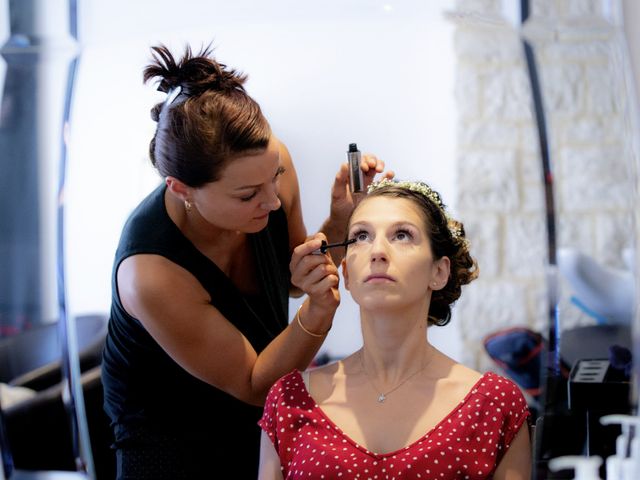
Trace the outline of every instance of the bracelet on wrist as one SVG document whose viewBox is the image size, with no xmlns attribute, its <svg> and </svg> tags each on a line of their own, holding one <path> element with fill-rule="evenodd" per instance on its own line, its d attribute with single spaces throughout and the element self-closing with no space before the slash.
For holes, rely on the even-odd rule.
<svg viewBox="0 0 640 480">
<path fill-rule="evenodd" d="M 302 324 L 300 312 L 302 307 L 302 304 L 298 309 L 296 313 L 295 318 L 299 327 L 307 334 L 313 337 L 318 338 L 322 338 L 326 336 L 329 332 L 331 330 L 331 326 L 323 333 L 315 333 L 309 330 Z"/>
</svg>

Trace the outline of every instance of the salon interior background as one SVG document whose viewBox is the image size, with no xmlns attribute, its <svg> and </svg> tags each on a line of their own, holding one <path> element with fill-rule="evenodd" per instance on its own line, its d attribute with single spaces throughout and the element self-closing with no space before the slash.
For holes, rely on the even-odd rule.
<svg viewBox="0 0 640 480">
<path fill-rule="evenodd" d="M 155 128 L 148 111 L 163 96 L 150 85 L 142 85 L 142 69 L 149 59 L 149 46 L 162 42 L 180 50 L 188 42 L 196 49 L 212 41 L 220 60 L 249 74 L 247 89 L 263 107 L 275 133 L 290 147 L 302 188 L 302 202 L 308 232 L 315 232 L 328 213 L 329 193 L 333 178 L 350 142 L 357 142 L 361 150 L 375 153 L 404 178 L 422 178 L 431 182 L 451 203 L 454 198 L 455 119 L 452 26 L 442 15 L 451 1 L 333 1 L 318 3 L 285 0 L 266 2 L 244 0 L 236 2 L 191 0 L 180 4 L 164 0 L 127 2 L 86 0 L 78 2 L 80 59 L 72 106 L 66 193 L 67 284 L 70 313 L 109 312 L 111 263 L 122 224 L 137 202 L 160 180 L 148 160 L 148 143 Z M 350 352 L 360 342 L 355 306 L 344 291 L 342 305 L 324 349 L 336 356 Z M 456 357 L 455 326 L 442 335 L 443 347 Z M 0 14 L 0 39 L 8 35 L 8 17 Z M 7 12 L 8 0 L 0 0 L 0 12 Z M 57 184 L 55 167 L 51 169 L 52 189 Z M 51 91 L 60 94 L 60 86 L 52 82 Z M 293 301 L 290 310 L 294 313 L 298 303 Z"/>
<path fill-rule="evenodd" d="M 79 66 L 69 132 L 66 239 L 69 309 L 72 315 L 109 311 L 111 262 L 121 226 L 131 209 L 160 180 L 148 161 L 147 148 L 154 126 L 148 111 L 163 95 L 141 82 L 141 71 L 149 58 L 149 46 L 161 42 L 180 50 L 187 42 L 197 48 L 212 41 L 219 59 L 249 74 L 248 90 L 261 104 L 275 132 L 291 149 L 302 187 L 302 201 L 308 231 L 314 232 L 328 213 L 328 195 L 333 176 L 349 142 L 357 142 L 362 150 L 375 152 L 403 178 L 423 178 L 440 190 L 455 214 L 461 208 L 462 218 L 473 229 L 484 278 L 494 279 L 470 292 L 471 301 L 462 306 L 472 317 L 453 321 L 446 329 L 431 329 L 434 343 L 458 360 L 477 364 L 481 336 L 503 326 L 530 322 L 532 317 L 543 323 L 547 316 L 540 312 L 545 287 L 540 274 L 545 259 L 540 217 L 529 223 L 527 216 L 541 206 L 535 135 L 521 53 L 513 32 L 487 31 L 443 13 L 456 11 L 506 15 L 514 23 L 516 0 L 403 1 L 333 0 L 319 5 L 291 0 L 226 2 L 189 0 L 179 8 L 170 1 L 139 2 L 79 0 Z M 566 108 L 593 101 L 609 109 L 607 89 L 593 89 L 594 81 L 607 81 L 601 50 L 586 41 L 587 48 L 561 45 L 572 62 L 556 59 L 564 68 L 545 70 L 555 75 L 557 108 Z M 572 137 L 552 138 L 558 147 L 567 140 L 595 155 L 620 142 L 618 111 L 597 111 L 593 118 L 582 118 Z M 500 202 L 522 187 L 519 230 L 510 228 L 500 253 L 500 222 L 494 214 L 478 217 L 467 209 L 475 194 L 483 194 L 481 179 Z M 355 307 L 346 291 L 332 331 L 323 349 L 335 357 L 351 351 L 360 343 Z M 603 2 L 592 0 L 543 0 L 532 2 L 535 14 L 558 20 L 603 14 Z M 54 122 L 60 88 L 53 79 L 43 85 Z M 633 241 L 627 236 L 609 252 L 620 267 L 619 250 Z M 494 161 L 493 172 L 484 171 L 473 159 Z M 6 39 L 8 17 L 0 14 L 0 37 Z M 539 239 L 534 248 L 509 248 L 532 238 Z M 624 225 L 608 225 L 604 231 L 612 235 L 627 230 Z M 599 253 L 607 237 L 587 246 Z M 504 273 L 525 266 L 519 279 Z M 49 9 L 43 15 L 55 15 L 54 2 L 42 2 Z M 51 166 L 51 190 L 56 186 L 56 168 Z M 525 173 L 520 185 L 511 172 Z M 0 0 L 0 12 L 6 12 L 8 0 Z M 476 174 L 464 177 L 460 172 L 475 168 Z M 625 190 L 610 189 L 609 200 Z M 616 181 L 614 177 L 598 176 L 598 180 Z M 575 63 L 575 52 L 587 56 Z M 477 312 L 488 320 L 474 318 Z M 526 268 L 537 264 L 534 273 Z"/>
</svg>

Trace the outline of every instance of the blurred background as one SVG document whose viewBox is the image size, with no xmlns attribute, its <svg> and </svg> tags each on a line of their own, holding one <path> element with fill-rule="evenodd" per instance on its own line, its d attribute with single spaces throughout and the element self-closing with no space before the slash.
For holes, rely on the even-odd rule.
<svg viewBox="0 0 640 480">
<path fill-rule="evenodd" d="M 66 313 L 73 319 L 108 317 L 112 262 L 121 228 L 130 212 L 161 180 L 149 162 L 148 146 L 155 127 L 148 112 L 165 95 L 142 83 L 142 70 L 150 59 L 150 47 L 162 43 L 178 52 L 211 44 L 219 61 L 248 74 L 247 91 L 260 103 L 275 133 L 290 149 L 301 185 L 303 211 L 308 232 L 315 232 L 328 215 L 330 184 L 351 142 L 383 159 L 399 178 L 425 180 L 441 193 L 453 215 L 463 221 L 480 267 L 480 280 L 465 288 L 448 327 L 429 329 L 430 341 L 453 358 L 481 371 L 497 370 L 517 380 L 538 414 L 560 411 L 584 424 L 584 412 L 628 411 L 634 404 L 628 370 L 606 388 L 621 388 L 616 406 L 580 405 L 567 414 L 566 384 L 561 383 L 561 407 L 542 399 L 549 365 L 540 353 L 551 344 L 553 376 L 568 381 L 569 371 L 584 359 L 610 358 L 612 345 L 634 351 L 637 291 L 638 193 L 637 77 L 640 11 L 634 1 L 576 0 L 388 0 L 332 0 L 314 4 L 297 0 L 182 1 L 0 0 L 0 36 L 3 40 L 0 85 L 4 92 L 0 120 L 0 157 L 3 165 L 0 240 L 1 284 L 0 336 L 10 337 L 40 325 L 55 324 L 59 316 L 56 270 L 56 208 L 64 205 L 64 260 Z M 345 290 L 341 305 L 321 354 L 337 359 L 360 347 L 358 311 Z M 83 338 L 78 320 L 79 351 L 96 353 L 93 341 L 104 333 L 99 323 Z M 24 53 L 31 48 L 38 52 L 30 74 L 25 76 Z M 63 196 L 58 195 L 60 157 L 67 161 Z M 586 443 L 581 437 L 572 448 L 579 454 Z M 23 25 L 39 35 L 20 37 Z M 35 159 L 30 170 L 24 167 L 23 156 Z M 548 456 L 563 451 L 539 447 Z M 289 314 L 295 313 L 299 300 L 292 300 Z M 531 74 L 538 80 L 538 104 Z M 28 138 L 17 148 L 18 133 Z M 524 41 L 533 55 L 527 59 Z"/>
</svg>

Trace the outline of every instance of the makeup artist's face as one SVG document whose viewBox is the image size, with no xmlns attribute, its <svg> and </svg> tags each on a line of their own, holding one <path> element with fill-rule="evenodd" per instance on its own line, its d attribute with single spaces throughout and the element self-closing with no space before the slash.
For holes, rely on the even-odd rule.
<svg viewBox="0 0 640 480">
<path fill-rule="evenodd" d="M 426 231 L 424 219 L 419 209 L 412 201 L 401 198 L 379 196 L 367 199 L 358 206 L 352 217 L 347 238 L 358 240 L 348 247 L 343 266 L 345 285 L 356 302 L 363 308 L 381 310 L 404 308 L 417 303 L 426 307 L 434 282 L 440 282 L 448 276 L 448 258 L 443 262 L 434 260 Z"/>
<path fill-rule="evenodd" d="M 219 180 L 193 190 L 192 199 L 197 211 L 205 220 L 219 228 L 248 233 L 255 233 L 266 227 L 270 212 L 279 208 L 281 203 L 278 197 L 279 185 L 279 178 L 283 171 L 280 163 L 279 146 L 278 141 L 272 137 L 266 150 L 257 154 L 241 156 L 232 160 L 223 170 Z"/>
</svg>

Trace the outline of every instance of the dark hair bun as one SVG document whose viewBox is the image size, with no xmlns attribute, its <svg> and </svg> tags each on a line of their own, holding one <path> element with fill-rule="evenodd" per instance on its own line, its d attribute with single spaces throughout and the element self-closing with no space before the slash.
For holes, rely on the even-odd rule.
<svg viewBox="0 0 640 480">
<path fill-rule="evenodd" d="M 206 91 L 231 91 L 237 89 L 244 91 L 243 85 L 247 77 L 233 69 L 229 69 L 223 64 L 218 62 L 213 58 L 211 46 L 205 47 L 195 56 L 188 45 L 181 59 L 177 63 L 167 47 L 162 45 L 152 47 L 152 62 L 144 69 L 143 78 L 145 83 L 152 79 L 161 78 L 157 89 L 166 93 L 176 87 L 180 86 L 183 93 L 189 96 L 196 96 Z"/>
</svg>

